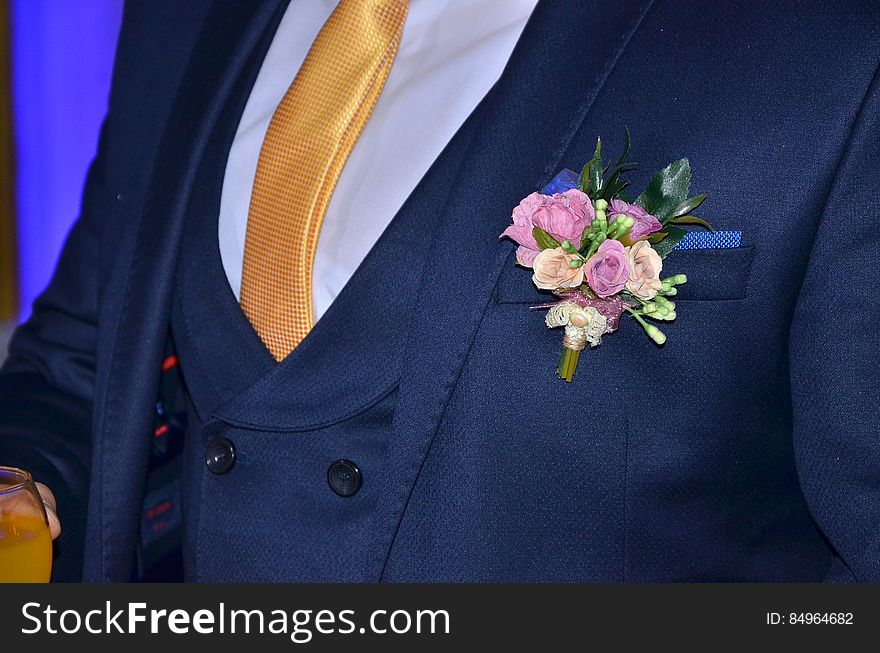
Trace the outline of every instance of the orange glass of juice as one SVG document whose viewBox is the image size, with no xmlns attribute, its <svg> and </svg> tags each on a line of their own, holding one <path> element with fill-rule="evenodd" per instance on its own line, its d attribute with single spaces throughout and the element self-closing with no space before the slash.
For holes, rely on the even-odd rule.
<svg viewBox="0 0 880 653">
<path fill-rule="evenodd" d="M 29 472 L 20 469 L 0 466 L 0 582 L 14 583 L 35 582 L 49 582 L 52 560 L 52 544 L 45 507 Z"/>
</svg>

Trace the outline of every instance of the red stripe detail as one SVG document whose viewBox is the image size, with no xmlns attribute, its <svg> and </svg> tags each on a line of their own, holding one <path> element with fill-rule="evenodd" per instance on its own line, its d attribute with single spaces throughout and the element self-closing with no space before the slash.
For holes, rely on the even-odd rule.
<svg viewBox="0 0 880 653">
<path fill-rule="evenodd" d="M 155 429 L 154 433 L 154 437 L 160 437 L 166 433 L 169 429 L 169 425 L 168 424 L 164 424 Z"/>
<path fill-rule="evenodd" d="M 163 514 L 172 508 L 173 504 L 171 500 L 165 500 L 147 511 L 147 515 L 148 519 L 152 519 L 159 515 Z"/>
<path fill-rule="evenodd" d="M 176 355 L 171 355 L 164 359 L 162 365 L 162 372 L 166 372 L 172 369 L 178 365 L 178 359 Z"/>
</svg>

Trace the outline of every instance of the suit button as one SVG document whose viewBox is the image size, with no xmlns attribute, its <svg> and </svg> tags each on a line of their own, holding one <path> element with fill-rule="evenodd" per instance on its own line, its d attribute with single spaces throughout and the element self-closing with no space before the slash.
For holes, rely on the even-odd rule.
<svg viewBox="0 0 880 653">
<path fill-rule="evenodd" d="M 205 457 L 206 466 L 211 473 L 218 475 L 225 474 L 234 466 L 235 460 L 235 449 L 233 443 L 229 440 L 223 437 L 216 437 L 207 446 Z"/>
<path fill-rule="evenodd" d="M 341 459 L 331 464 L 328 469 L 327 476 L 328 483 L 333 491 L 338 495 L 342 497 L 350 497 L 356 494 L 362 486 L 362 475 L 356 464 L 346 459 Z"/>
</svg>

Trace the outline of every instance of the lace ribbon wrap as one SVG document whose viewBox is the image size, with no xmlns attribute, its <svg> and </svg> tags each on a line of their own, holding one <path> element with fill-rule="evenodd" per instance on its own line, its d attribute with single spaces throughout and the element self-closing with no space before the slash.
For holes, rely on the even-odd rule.
<svg viewBox="0 0 880 653">
<path fill-rule="evenodd" d="M 583 351 L 588 343 L 594 347 L 600 344 L 602 335 L 606 332 L 608 325 L 607 319 L 593 306 L 581 306 L 573 302 L 566 301 L 551 306 L 544 320 L 548 328 L 565 327 L 565 334 L 563 340 L 563 346 L 574 351 Z"/>
<path fill-rule="evenodd" d="M 617 295 L 607 298 L 591 297 L 586 295 L 579 290 L 557 290 L 554 294 L 558 296 L 562 301 L 573 303 L 583 308 L 592 307 L 605 317 L 607 324 L 606 332 L 610 333 L 614 331 L 618 328 L 621 316 L 626 307 L 632 306 L 625 302 Z"/>
</svg>

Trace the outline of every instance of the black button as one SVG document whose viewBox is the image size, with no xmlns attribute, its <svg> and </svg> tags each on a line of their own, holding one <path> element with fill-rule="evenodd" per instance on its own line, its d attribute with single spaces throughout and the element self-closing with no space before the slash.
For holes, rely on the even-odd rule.
<svg viewBox="0 0 880 653">
<path fill-rule="evenodd" d="M 331 464 L 328 469 L 327 476 L 328 483 L 333 491 L 338 495 L 342 497 L 350 497 L 357 493 L 361 487 L 362 483 L 362 474 L 356 465 L 349 460 L 341 459 Z"/>
<path fill-rule="evenodd" d="M 228 439 L 221 437 L 216 437 L 207 446 L 205 458 L 207 468 L 211 472 L 218 475 L 227 473 L 235 464 L 235 449 L 233 443 Z"/>
</svg>

